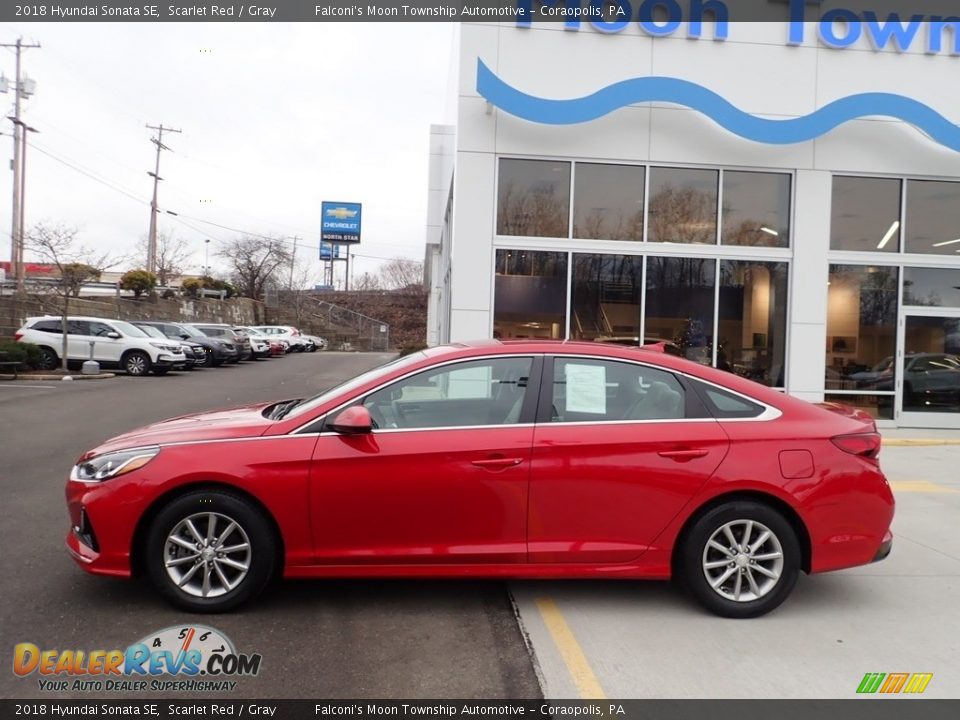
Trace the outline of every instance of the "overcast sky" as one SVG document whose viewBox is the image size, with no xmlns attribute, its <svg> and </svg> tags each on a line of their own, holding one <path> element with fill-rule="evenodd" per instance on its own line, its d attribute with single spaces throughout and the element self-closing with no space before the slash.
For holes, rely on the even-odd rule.
<svg viewBox="0 0 960 720">
<path fill-rule="evenodd" d="M 154 149 L 145 123 L 170 125 L 184 132 L 164 139 L 175 152 L 162 154 L 160 208 L 179 213 L 180 220 L 161 214 L 161 229 L 187 238 L 196 251 L 189 271 L 198 272 L 204 261 L 204 239 L 208 236 L 212 266 L 217 246 L 236 234 L 199 220 L 268 235 L 301 236 L 301 246 L 318 246 L 321 200 L 363 202 L 363 239 L 354 273 L 376 269 L 381 259 L 401 255 L 422 259 L 426 209 L 429 124 L 446 121 L 449 65 L 456 26 L 447 23 L 159 24 L 82 23 L 6 24 L 0 27 L 0 42 L 14 42 L 19 34 L 43 47 L 23 52 L 23 68 L 37 83 L 37 93 L 24 103 L 23 120 L 39 130 L 27 155 L 27 225 L 53 221 L 79 227 L 83 243 L 123 253 L 132 251 L 148 230 Z M 0 258 L 8 260 L 12 179 L 7 160 L 12 157 L 11 123 L 5 121 L 0 138 Z M 14 73 L 14 52 L 0 50 L 0 69 L 9 79 Z M 12 115 L 13 93 L 0 96 L 2 115 Z M 297 253 L 312 258 L 318 282 L 321 268 L 314 248 Z M 112 188 L 67 166 L 65 162 L 97 177 Z"/>
</svg>

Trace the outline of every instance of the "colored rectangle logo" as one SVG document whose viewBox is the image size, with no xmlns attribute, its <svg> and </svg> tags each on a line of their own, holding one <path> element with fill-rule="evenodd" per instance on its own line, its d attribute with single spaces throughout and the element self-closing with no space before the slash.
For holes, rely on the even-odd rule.
<svg viewBox="0 0 960 720">
<path fill-rule="evenodd" d="M 332 202 L 322 201 L 322 210 L 321 242 L 337 244 L 352 244 L 359 243 L 361 238 L 361 229 L 362 207 L 361 203 Z"/>
<path fill-rule="evenodd" d="M 897 672 L 893 673 L 865 673 L 856 691 L 859 694 L 923 694 L 933 677 L 933 673 L 912 673 Z"/>
</svg>

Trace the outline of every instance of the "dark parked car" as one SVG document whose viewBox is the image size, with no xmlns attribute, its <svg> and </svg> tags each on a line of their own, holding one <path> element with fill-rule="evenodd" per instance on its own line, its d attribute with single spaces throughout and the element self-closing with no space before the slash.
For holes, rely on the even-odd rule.
<svg viewBox="0 0 960 720">
<path fill-rule="evenodd" d="M 189 370 L 205 365 L 206 355 L 204 347 L 198 343 L 187 340 L 181 340 L 179 343 L 185 357 L 185 362 L 181 365 L 175 365 L 174 369 L 178 370 L 182 369 Z M 170 339 L 160 330 L 156 327 L 142 322 L 133 322 L 134 325 L 150 336 L 161 339 Z"/>
<path fill-rule="evenodd" d="M 158 321 L 142 321 L 139 325 L 147 325 L 155 327 L 168 338 L 177 340 L 194 342 L 204 347 L 205 357 L 203 366 L 218 366 L 226 362 L 234 362 L 238 355 L 238 350 L 234 343 L 224 339 L 211 337 L 187 324 Z"/>
<path fill-rule="evenodd" d="M 238 351 L 238 356 L 236 361 L 243 360 L 254 359 L 250 338 L 245 334 L 236 332 L 232 326 L 221 324 L 196 323 L 191 326 L 210 337 L 221 339 L 230 342 L 235 345 Z"/>
</svg>

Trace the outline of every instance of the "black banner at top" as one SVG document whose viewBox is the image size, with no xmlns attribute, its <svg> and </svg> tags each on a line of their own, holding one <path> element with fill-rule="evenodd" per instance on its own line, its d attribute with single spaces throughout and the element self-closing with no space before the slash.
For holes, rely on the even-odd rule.
<svg viewBox="0 0 960 720">
<path fill-rule="evenodd" d="M 667 24 L 677 21 L 746 21 L 899 22 L 945 22 L 952 27 L 960 13 L 960 4 L 955 0 L 475 0 L 471 2 L 435 0 L 263 0 L 256 2 L 196 0 L 40 0 L 34 1 L 5 0 L 0 5 L 0 22 L 395 22 L 484 22 L 577 24 L 581 22 L 612 23 L 631 21 Z"/>
</svg>

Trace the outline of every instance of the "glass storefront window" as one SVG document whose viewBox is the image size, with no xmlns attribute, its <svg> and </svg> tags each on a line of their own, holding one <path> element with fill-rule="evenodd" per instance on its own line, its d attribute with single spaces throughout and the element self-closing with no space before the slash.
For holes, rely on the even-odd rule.
<svg viewBox="0 0 960 720">
<path fill-rule="evenodd" d="M 824 399 L 828 402 L 833 402 L 850 406 L 866 411 L 876 419 L 889 420 L 894 419 L 894 407 L 895 399 L 893 394 L 826 394 Z"/>
<path fill-rule="evenodd" d="M 638 166 L 605 164 L 577 163 L 575 170 L 574 191 L 574 213 L 573 238 L 641 241 L 643 236 L 645 167 Z"/>
<path fill-rule="evenodd" d="M 526 338 L 563 339 L 566 330 L 567 253 L 517 250 L 497 250 L 494 307 L 494 338 Z"/>
<path fill-rule="evenodd" d="M 712 170 L 653 167 L 650 171 L 650 187 L 648 240 L 652 242 L 695 244 L 716 244 L 718 171 Z"/>
<path fill-rule="evenodd" d="M 960 413 L 960 317 L 908 315 L 906 319 L 903 364 L 903 412 Z"/>
<path fill-rule="evenodd" d="M 901 195 L 901 181 L 897 179 L 834 176 L 832 188 L 831 228 L 830 248 L 836 250 L 880 252 L 895 253 L 899 251 Z"/>
<path fill-rule="evenodd" d="M 894 391 L 898 280 L 897 267 L 872 266 L 830 265 L 829 277 L 825 387 L 829 390 Z"/>
<path fill-rule="evenodd" d="M 727 245 L 763 246 L 770 247 L 789 247 L 790 237 L 790 175 L 778 173 L 723 171 L 722 235 L 721 243 Z"/>
<path fill-rule="evenodd" d="M 905 267 L 904 272 L 904 280 L 903 301 L 904 305 L 939 307 L 960 307 L 960 269 L 934 268 L 921 268 Z"/>
<path fill-rule="evenodd" d="M 683 357 L 708 365 L 712 363 L 714 309 L 715 261 L 711 259 L 651 257 L 647 259 L 645 318 L 645 342 L 668 341 L 679 347 Z"/>
<path fill-rule="evenodd" d="M 906 202 L 905 251 L 909 253 L 932 254 L 946 254 L 956 257 L 955 251 L 960 249 L 960 182 L 907 180 Z"/>
<path fill-rule="evenodd" d="M 497 234 L 502 235 L 545 237 L 568 237 L 570 192 L 570 162 L 512 159 L 503 158 L 499 163 L 497 219 Z"/>
<path fill-rule="evenodd" d="M 576 254 L 573 261 L 571 338 L 638 346 L 640 343 L 640 329 L 642 290 L 642 258 L 636 256 L 592 254 Z"/>
<path fill-rule="evenodd" d="M 784 387 L 785 344 L 787 332 L 788 264 L 781 262 L 724 261 L 720 265 L 720 288 L 719 293 L 717 367 L 774 387 Z"/>
</svg>

